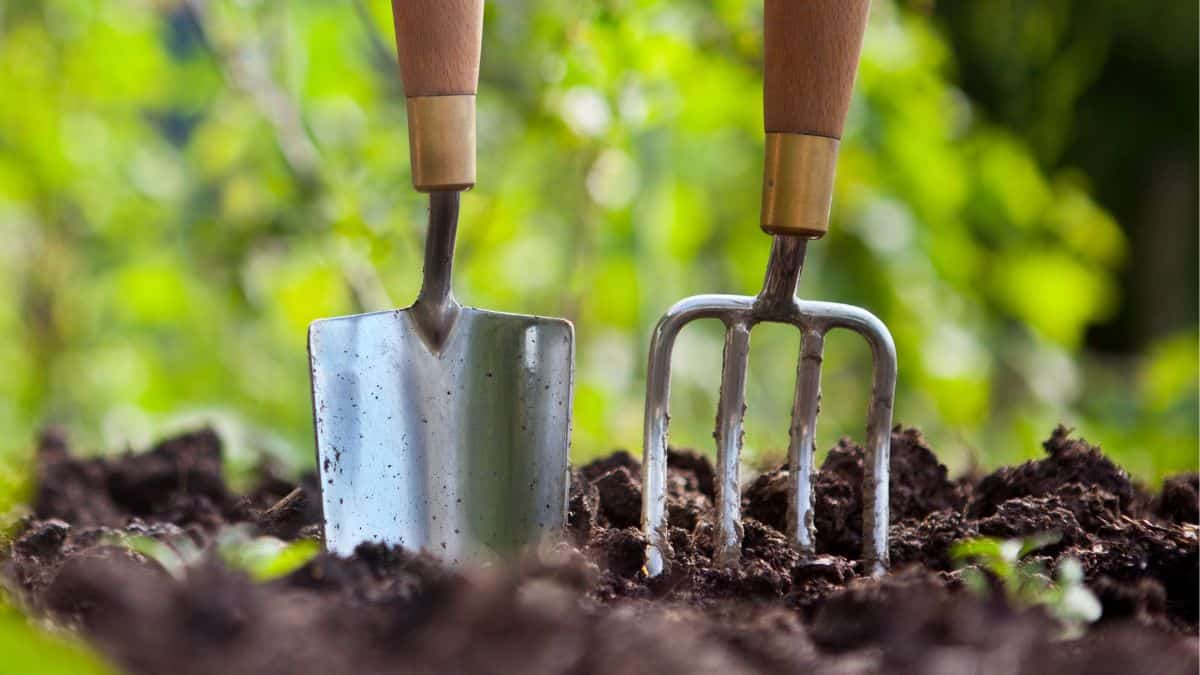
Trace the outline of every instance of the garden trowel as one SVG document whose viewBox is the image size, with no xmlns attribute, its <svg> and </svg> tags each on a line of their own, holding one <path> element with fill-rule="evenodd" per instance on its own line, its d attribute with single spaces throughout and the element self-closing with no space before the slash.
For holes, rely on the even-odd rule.
<svg viewBox="0 0 1200 675">
<path fill-rule="evenodd" d="M 408 308 L 314 321 L 308 330 L 318 467 L 320 474 L 326 548 L 347 555 L 363 541 L 381 542 L 430 553 L 449 562 L 483 562 L 510 554 L 562 529 L 566 516 L 574 337 L 571 322 L 559 319 L 501 313 L 460 306 L 451 292 L 451 273 L 460 194 L 475 183 L 475 102 L 482 34 L 483 0 L 392 0 L 401 75 L 406 89 L 412 175 L 415 188 L 431 195 L 423 283 L 415 304 Z"/>
</svg>

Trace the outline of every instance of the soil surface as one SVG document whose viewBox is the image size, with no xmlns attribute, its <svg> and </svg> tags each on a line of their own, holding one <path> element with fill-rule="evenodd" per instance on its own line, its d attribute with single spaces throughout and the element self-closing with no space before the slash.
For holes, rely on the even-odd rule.
<svg viewBox="0 0 1200 675">
<path fill-rule="evenodd" d="M 288 575 L 261 584 L 222 563 L 213 549 L 217 534 L 234 523 L 282 539 L 319 537 L 319 497 L 311 479 L 297 485 L 268 475 L 248 494 L 234 494 L 221 477 L 221 440 L 209 430 L 173 438 L 145 453 L 105 458 L 74 458 L 60 435 L 46 433 L 38 450 L 39 486 L 30 517 L 23 522 L 0 561 L 8 590 L 33 614 L 80 633 L 120 668 L 139 673 L 689 673 L 1157 673 L 1196 674 L 1198 605 L 1197 474 L 1172 477 L 1154 495 L 1142 489 L 1094 447 L 1059 427 L 1045 443 L 1045 458 L 977 477 L 952 480 L 918 431 L 898 428 L 893 434 L 891 573 L 881 578 L 865 577 L 860 563 L 863 451 L 846 439 L 831 450 L 816 481 L 817 557 L 803 558 L 784 539 L 786 468 L 761 474 L 747 485 L 743 497 L 745 532 L 741 568 L 729 571 L 711 564 L 714 469 L 705 457 L 683 450 L 670 452 L 669 519 L 674 557 L 668 573 L 651 580 L 642 575 L 639 461 L 624 451 L 580 467 L 573 473 L 567 541 L 535 551 L 510 567 L 451 571 L 425 557 L 365 544 L 349 559 L 323 553 Z M 1087 584 L 1101 600 L 1104 615 L 1080 637 L 1065 639 L 1062 627 L 1043 610 L 1013 607 L 998 592 L 985 597 L 969 590 L 949 551 L 955 541 L 978 536 L 1023 537 L 1052 531 L 1062 538 L 1035 553 L 1051 571 L 1068 555 L 1081 563 Z M 139 535 L 199 553 L 182 573 L 116 542 L 120 535 Z"/>
</svg>

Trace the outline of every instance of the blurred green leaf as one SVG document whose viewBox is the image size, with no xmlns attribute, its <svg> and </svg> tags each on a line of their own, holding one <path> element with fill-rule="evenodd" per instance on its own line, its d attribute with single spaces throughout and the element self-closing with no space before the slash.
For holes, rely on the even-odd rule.
<svg viewBox="0 0 1200 675">
<path fill-rule="evenodd" d="M 1013 255 L 994 261 L 995 273 L 993 282 L 998 299 L 1011 311 L 1044 337 L 1070 348 L 1078 348 L 1087 324 L 1106 317 L 1115 304 L 1115 289 L 1105 273 L 1081 263 L 1069 255 L 1036 251 L 1014 252 Z"/>
<path fill-rule="evenodd" d="M 1061 533 L 1051 532 L 1020 539 L 975 538 L 959 541 L 951 546 L 950 554 L 960 569 L 968 589 L 983 598 L 993 593 L 989 577 L 995 580 L 1007 601 L 1017 608 L 1045 606 L 1064 626 L 1063 638 L 1078 637 L 1085 625 L 1097 621 L 1103 610 L 1098 599 L 1084 584 L 1083 570 L 1079 562 L 1071 557 L 1060 557 L 1054 580 L 1049 576 L 1042 561 L 1027 556 L 1061 540 Z"/>
<path fill-rule="evenodd" d="M 0 601 L 0 647 L 5 659 L 5 669 L 15 673 L 37 673 L 47 675 L 74 675 L 109 674 L 118 672 L 105 663 L 89 649 L 61 635 L 54 635 L 35 626 L 31 621 L 6 601 Z"/>
<path fill-rule="evenodd" d="M 1147 402 L 1154 408 L 1162 410 L 1178 402 L 1196 401 L 1200 381 L 1200 357 L 1196 348 L 1198 341 L 1197 333 L 1188 331 L 1165 339 L 1152 348 L 1144 365 L 1141 380 Z"/>
<path fill-rule="evenodd" d="M 222 531 L 217 545 L 220 556 L 230 566 L 245 571 L 256 581 L 261 582 L 284 576 L 301 567 L 321 551 L 320 543 L 305 539 L 287 542 L 271 537 L 253 537 L 241 528 L 228 528 Z"/>
</svg>

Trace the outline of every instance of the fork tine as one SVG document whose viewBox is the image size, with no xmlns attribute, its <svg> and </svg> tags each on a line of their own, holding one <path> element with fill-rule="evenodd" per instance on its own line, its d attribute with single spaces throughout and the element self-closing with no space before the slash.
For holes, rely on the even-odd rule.
<svg viewBox="0 0 1200 675">
<path fill-rule="evenodd" d="M 862 336 L 867 342 L 872 354 L 873 366 L 872 396 L 868 412 L 867 436 L 863 493 L 863 559 L 873 574 L 882 574 L 888 566 L 890 441 L 894 398 L 897 374 L 897 361 L 894 341 L 886 325 L 872 313 L 860 307 L 838 303 L 811 301 L 800 301 L 796 304 L 800 314 L 806 317 L 804 325 L 827 331 L 833 328 L 845 328 Z"/>
<path fill-rule="evenodd" d="M 789 448 L 789 498 L 787 519 L 788 537 L 794 548 L 802 553 L 809 554 L 815 553 L 815 529 L 813 521 L 814 494 L 813 487 L 816 424 L 820 406 L 820 373 L 823 357 L 824 333 L 818 329 L 803 329 L 800 361 L 797 367 L 796 390 L 793 406 Z"/>
<path fill-rule="evenodd" d="M 872 349 L 873 363 L 872 398 L 868 414 L 866 459 L 867 477 L 864 486 L 863 558 L 875 575 L 882 574 L 889 567 L 889 551 L 888 542 L 890 521 L 889 514 L 890 454 L 891 429 L 897 372 L 897 359 L 893 340 L 886 326 L 874 316 L 866 313 L 871 320 L 855 330 L 866 339 Z"/>
<path fill-rule="evenodd" d="M 737 322 L 727 325 L 715 435 L 717 442 L 717 518 L 715 540 L 714 561 L 718 566 L 735 567 L 740 559 L 742 534 L 740 500 L 739 465 L 743 441 L 743 427 L 745 411 L 745 387 L 749 353 L 750 330 L 745 323 Z"/>
<path fill-rule="evenodd" d="M 661 317 L 652 334 L 648 359 L 644 426 L 642 482 L 643 487 L 642 526 L 647 543 L 645 561 L 646 575 L 653 577 L 662 574 L 671 553 L 666 534 L 668 523 L 666 507 L 667 448 L 668 444 L 671 359 L 676 338 L 683 327 L 692 321 L 705 318 L 717 318 L 728 322 L 729 317 L 748 312 L 755 299 L 747 297 L 722 295 L 706 295 L 686 298 L 675 304 Z"/>
<path fill-rule="evenodd" d="M 649 577 L 657 576 L 664 570 L 665 560 L 669 555 L 669 542 L 665 539 L 666 515 L 666 487 L 671 358 L 676 336 L 683 323 L 669 312 L 660 319 L 651 340 L 647 373 L 647 389 L 644 427 L 642 481 L 643 488 L 642 527 L 646 538 L 645 569 Z"/>
</svg>

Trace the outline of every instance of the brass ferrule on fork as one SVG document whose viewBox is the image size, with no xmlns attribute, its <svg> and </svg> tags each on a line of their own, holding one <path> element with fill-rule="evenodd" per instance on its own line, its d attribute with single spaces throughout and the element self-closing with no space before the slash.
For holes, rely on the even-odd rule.
<svg viewBox="0 0 1200 675">
<path fill-rule="evenodd" d="M 766 146 L 761 217 L 762 230 L 773 235 L 787 235 L 806 238 L 820 238 L 828 230 L 834 186 L 834 181 L 839 143 L 838 139 L 817 135 L 773 132 L 766 135 Z"/>
<path fill-rule="evenodd" d="M 411 165 L 414 188 L 422 192 L 467 190 L 474 186 L 476 179 L 476 97 L 473 93 L 464 95 L 416 96 L 407 99 L 407 108 Z"/>
</svg>

